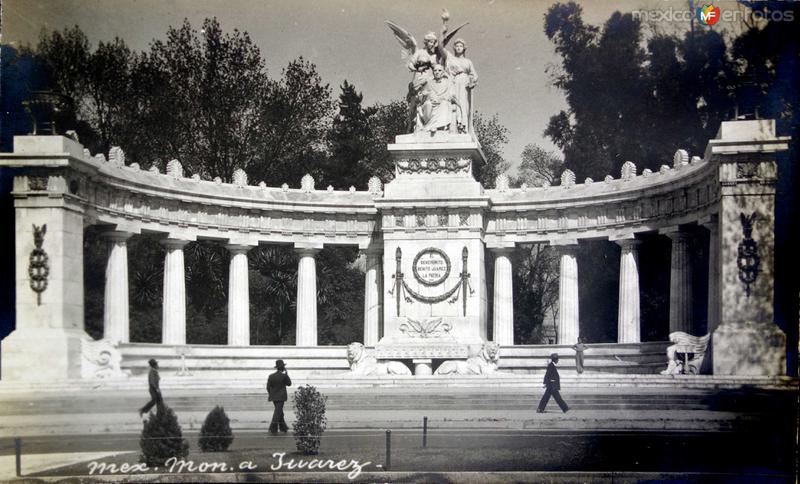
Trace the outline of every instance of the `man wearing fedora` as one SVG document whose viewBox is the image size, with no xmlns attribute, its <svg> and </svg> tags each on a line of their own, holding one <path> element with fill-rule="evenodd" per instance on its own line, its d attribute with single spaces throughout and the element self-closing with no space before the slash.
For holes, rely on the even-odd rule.
<svg viewBox="0 0 800 484">
<path fill-rule="evenodd" d="M 284 405 L 288 398 L 286 388 L 291 386 L 291 380 L 286 369 L 284 361 L 279 359 L 275 365 L 276 371 L 269 376 L 267 384 L 268 397 L 268 401 L 272 401 L 274 405 L 274 411 L 269 430 L 270 434 L 276 434 L 279 430 L 284 433 L 288 431 L 288 427 L 285 421 L 283 409 Z"/>
<path fill-rule="evenodd" d="M 151 359 L 148 361 L 150 368 L 148 376 L 149 390 L 151 400 L 143 407 L 139 411 L 140 418 L 145 413 L 149 412 L 154 405 L 157 405 L 157 412 L 160 412 L 162 408 L 163 402 L 159 387 L 160 379 L 158 371 L 158 363 L 156 359 Z"/>
<path fill-rule="evenodd" d="M 551 396 L 555 399 L 557 403 L 563 412 L 566 413 L 569 408 L 560 395 L 560 377 L 556 367 L 559 357 L 557 353 L 553 353 L 551 356 L 551 361 L 548 365 L 544 378 L 544 385 L 546 389 L 537 409 L 537 413 L 543 413 Z"/>
</svg>

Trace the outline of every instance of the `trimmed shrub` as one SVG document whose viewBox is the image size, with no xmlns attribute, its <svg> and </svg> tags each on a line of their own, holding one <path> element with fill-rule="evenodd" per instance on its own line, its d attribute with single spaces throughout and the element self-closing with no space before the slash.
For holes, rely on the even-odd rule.
<svg viewBox="0 0 800 484">
<path fill-rule="evenodd" d="M 320 446 L 321 436 L 326 427 L 327 421 L 325 414 L 327 397 L 319 393 L 315 387 L 308 385 L 298 387 L 294 394 L 294 404 L 296 419 L 293 426 L 297 450 L 305 454 L 312 455 L 318 454 Z"/>
<path fill-rule="evenodd" d="M 223 408 L 219 406 L 216 406 L 207 416 L 200 430 L 199 447 L 205 452 L 226 451 L 234 440 L 229 419 Z"/>
<path fill-rule="evenodd" d="M 166 404 L 162 404 L 162 408 L 158 409 L 155 415 L 151 414 L 149 418 L 145 421 L 141 436 L 140 443 L 141 450 L 140 461 L 145 463 L 149 466 L 161 465 L 171 457 L 185 458 L 188 454 L 188 443 L 182 436 L 182 431 L 175 414 Z"/>
</svg>

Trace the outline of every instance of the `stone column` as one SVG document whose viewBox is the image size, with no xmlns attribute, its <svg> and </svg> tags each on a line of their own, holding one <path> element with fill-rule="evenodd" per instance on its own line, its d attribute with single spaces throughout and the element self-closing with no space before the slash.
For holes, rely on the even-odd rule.
<svg viewBox="0 0 800 484">
<path fill-rule="evenodd" d="M 374 346 L 378 342 L 380 335 L 380 324 L 382 313 L 381 293 L 382 279 L 382 250 L 365 250 L 364 253 L 366 260 L 365 283 L 364 316 L 364 329 L 363 344 L 366 346 Z"/>
<path fill-rule="evenodd" d="M 514 342 L 513 321 L 513 307 L 512 266 L 510 258 L 514 247 L 504 248 L 491 249 L 495 254 L 494 277 L 493 318 L 493 341 L 503 346 L 512 346 Z"/>
<path fill-rule="evenodd" d="M 102 234 L 110 241 L 111 249 L 107 262 L 104 299 L 104 338 L 116 343 L 121 342 L 126 343 L 130 341 L 129 314 L 129 295 L 127 249 L 127 241 L 133 234 L 129 232 L 113 231 Z"/>
<path fill-rule="evenodd" d="M 559 300 L 557 335 L 557 345 L 576 344 L 579 333 L 579 298 L 577 252 L 578 246 L 577 240 L 572 240 L 552 244 L 558 247 L 560 259 Z"/>
<path fill-rule="evenodd" d="M 317 346 L 317 300 L 316 277 L 316 267 L 315 256 L 321 248 L 305 246 L 294 245 L 299 255 L 296 313 L 296 346 Z"/>
<path fill-rule="evenodd" d="M 693 322 L 692 313 L 693 309 L 692 290 L 692 270 L 689 249 L 690 235 L 675 228 L 663 231 L 672 241 L 671 247 L 669 313 L 669 333 L 679 331 L 693 334 Z"/>
<path fill-rule="evenodd" d="M 718 218 L 715 215 L 701 222 L 704 227 L 709 230 L 708 272 L 708 294 L 707 317 L 707 330 L 710 334 L 719 326 L 720 322 L 720 268 L 719 249 L 720 243 Z"/>
<path fill-rule="evenodd" d="M 246 346 L 250 345 L 249 304 L 249 280 L 247 252 L 252 247 L 232 244 L 225 247 L 231 252 L 229 271 L 228 312 L 228 346 Z"/>
<path fill-rule="evenodd" d="M 641 341 L 640 330 L 640 293 L 638 263 L 638 246 L 642 243 L 632 237 L 614 241 L 621 247 L 618 309 L 618 343 L 637 343 Z"/>
<path fill-rule="evenodd" d="M 184 261 L 183 248 L 189 241 L 176 239 L 165 239 L 161 241 L 166 250 L 164 269 L 163 304 L 162 321 L 162 344 L 182 345 L 186 344 L 186 310 Z"/>
</svg>

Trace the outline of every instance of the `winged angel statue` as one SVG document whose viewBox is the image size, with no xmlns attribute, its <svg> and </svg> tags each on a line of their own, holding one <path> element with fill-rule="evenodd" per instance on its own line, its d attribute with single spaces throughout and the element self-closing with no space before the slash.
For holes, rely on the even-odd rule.
<svg viewBox="0 0 800 484">
<path fill-rule="evenodd" d="M 464 56 L 464 41 L 457 38 L 455 57 L 445 49 L 448 43 L 467 22 L 448 33 L 447 24 L 450 15 L 445 9 L 441 16 L 443 23 L 440 39 L 434 32 L 428 32 L 423 39 L 423 46 L 419 47 L 414 37 L 406 30 L 390 21 L 385 21 L 402 47 L 401 58 L 408 59 L 407 66 L 413 75 L 407 95 L 409 110 L 408 127 L 410 131 L 430 131 L 445 130 L 466 132 L 468 124 L 468 116 L 464 114 L 470 112 L 470 99 L 465 90 L 474 88 L 477 77 L 471 64 Z M 458 73 L 449 73 L 448 64 L 461 66 Z M 458 82 L 457 77 L 468 69 L 466 82 Z M 469 62 L 469 69 L 463 68 L 464 61 Z"/>
</svg>

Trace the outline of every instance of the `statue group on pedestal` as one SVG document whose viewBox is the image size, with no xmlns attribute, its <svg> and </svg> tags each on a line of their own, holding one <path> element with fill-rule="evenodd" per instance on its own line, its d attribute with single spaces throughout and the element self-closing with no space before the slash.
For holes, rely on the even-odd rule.
<svg viewBox="0 0 800 484">
<path fill-rule="evenodd" d="M 478 77 L 472 62 L 466 57 L 466 42 L 462 39 L 456 39 L 453 45 L 453 53 L 446 49 L 447 44 L 466 23 L 448 33 L 447 23 L 449 15 L 445 10 L 442 15 L 443 24 L 440 38 L 433 31 L 425 35 L 423 47 L 418 47 L 415 39 L 409 32 L 391 22 L 386 22 L 403 48 L 402 56 L 409 59 L 407 66 L 413 75 L 407 96 L 409 111 L 409 130 L 415 132 L 424 131 L 428 132 L 445 131 L 453 133 L 469 133 L 472 129 L 472 91 L 476 85 Z"/>
</svg>

